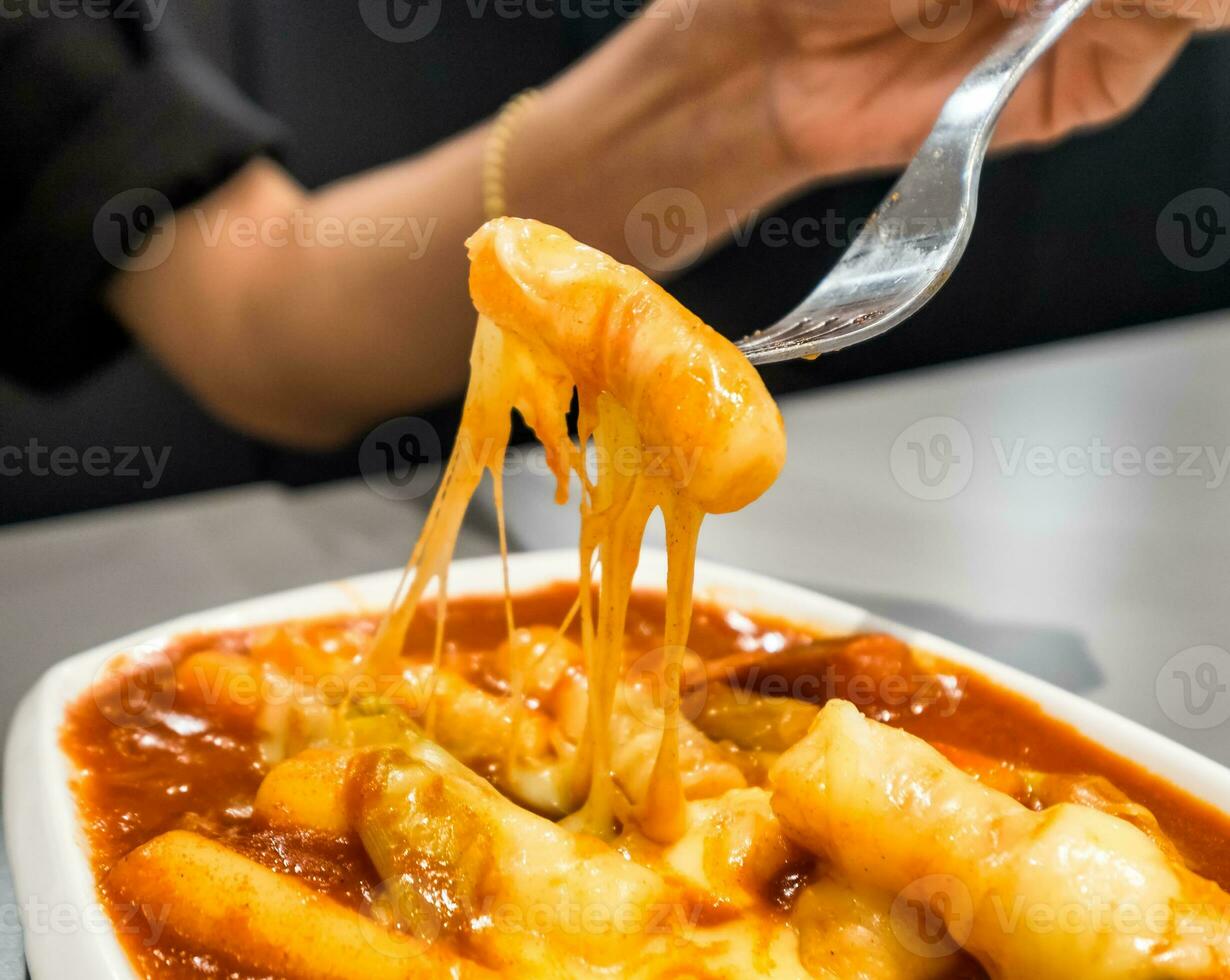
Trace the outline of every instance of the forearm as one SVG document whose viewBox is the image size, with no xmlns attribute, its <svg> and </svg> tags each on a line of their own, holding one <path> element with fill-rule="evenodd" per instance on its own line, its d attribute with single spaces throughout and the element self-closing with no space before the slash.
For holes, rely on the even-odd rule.
<svg viewBox="0 0 1230 980">
<path fill-rule="evenodd" d="M 107 289 L 107 302 L 136 337 L 208 408 L 234 426 L 267 439 L 312 447 L 336 445 L 389 412 L 419 410 L 456 394 L 463 386 L 474 315 L 467 302 L 464 238 L 482 222 L 479 184 L 482 132 L 473 130 L 422 156 L 308 193 L 268 161 L 256 161 L 212 195 L 175 215 L 175 244 L 168 259 L 154 270 L 120 273 Z"/>
<path fill-rule="evenodd" d="M 487 127 L 479 127 L 417 157 L 306 194 L 272 163 L 258 162 L 199 204 L 176 214 L 176 242 L 168 260 L 156 269 L 119 275 L 107 295 L 122 321 L 203 403 L 232 424 L 266 438 L 312 446 L 336 445 L 388 413 L 423 409 L 462 390 L 475 317 L 467 297 L 464 239 L 482 223 L 481 174 Z M 698 42 L 650 22 L 636 22 L 583 63 L 550 84 L 510 134 L 506 187 L 509 212 L 563 225 L 575 236 L 628 261 L 640 258 L 626 236 L 638 200 L 663 188 L 684 188 L 699 198 L 708 217 L 706 234 L 688 245 L 709 245 L 729 231 L 727 208 L 741 214 L 788 191 L 802 179 L 769 126 L 755 66 L 685 69 L 680 45 Z"/>
</svg>

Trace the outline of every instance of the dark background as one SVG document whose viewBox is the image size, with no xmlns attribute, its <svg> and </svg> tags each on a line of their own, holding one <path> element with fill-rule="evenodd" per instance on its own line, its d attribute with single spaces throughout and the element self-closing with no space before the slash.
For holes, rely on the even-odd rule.
<svg viewBox="0 0 1230 980">
<path fill-rule="evenodd" d="M 1137 113 L 1109 129 L 1071 139 L 1058 148 L 993 161 L 984 174 L 978 223 L 963 263 L 942 293 L 914 319 L 883 338 L 820 361 L 770 368 L 765 373 L 776 392 L 841 382 L 1012 348 L 1230 306 L 1230 266 L 1202 274 L 1177 268 L 1158 247 L 1156 224 L 1169 200 L 1195 187 L 1230 189 L 1230 38 L 1195 41 Z M 366 29 L 353 0 L 251 0 L 190 5 L 172 0 L 164 17 L 291 132 L 282 160 L 299 180 L 311 187 L 421 150 L 494 112 L 512 93 L 550 78 L 621 22 L 615 17 L 587 21 L 569 17 L 501 19 L 492 12 L 474 19 L 465 4 L 446 0 L 440 26 L 427 38 L 403 45 L 386 42 Z M 0 381 L 0 446 L 24 445 L 33 437 L 45 446 L 145 446 L 172 449 L 160 484 L 146 489 L 140 477 L 0 477 L 0 524 L 257 480 L 303 484 L 358 473 L 357 445 L 325 456 L 290 453 L 241 436 L 209 418 L 149 359 L 132 349 L 70 390 L 37 395 Z M 773 321 L 807 292 L 841 252 L 831 245 L 772 247 L 754 235 L 752 245 L 719 251 L 670 287 L 703 318 L 734 337 Z M 819 189 L 779 211 L 788 221 L 831 214 L 848 222 L 867 215 L 891 183 L 886 177 Z M 457 409 L 444 405 L 431 419 L 446 430 Z M 38 330 L 38 323 L 8 323 L 7 331 Z"/>
</svg>

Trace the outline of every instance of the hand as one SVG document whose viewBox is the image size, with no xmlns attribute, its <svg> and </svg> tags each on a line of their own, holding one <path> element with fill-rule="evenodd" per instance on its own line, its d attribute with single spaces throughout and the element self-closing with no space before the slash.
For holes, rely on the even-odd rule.
<svg viewBox="0 0 1230 980">
<path fill-rule="evenodd" d="M 514 210 L 547 219 L 628 261 L 646 264 L 644 249 L 630 248 L 623 221 L 656 191 L 682 189 L 708 223 L 688 219 L 687 228 L 704 227 L 705 233 L 678 255 L 681 267 L 729 234 L 735 220 L 822 179 L 901 166 L 917 151 L 949 95 L 1007 27 L 1036 0 L 655 0 L 637 20 L 553 84 L 514 147 L 510 198 Z M 1093 6 L 1030 71 L 1003 113 L 994 140 L 998 148 L 1046 142 L 1124 114 L 1143 98 L 1194 31 L 1224 26 L 1224 0 L 1096 0 Z"/>
<path fill-rule="evenodd" d="M 899 165 L 911 157 L 927 134 L 944 100 L 1008 25 L 1037 0 L 716 0 L 700 0 L 692 30 L 712 33 L 695 47 L 724 49 L 734 57 L 740 47 L 762 61 L 766 106 L 785 146 L 815 178 Z M 1224 26 L 1226 6 L 1214 0 L 1098 0 L 1026 77 L 1001 117 L 994 142 L 1001 147 L 1052 141 L 1082 127 L 1103 123 L 1128 112 L 1145 96 L 1194 31 Z"/>
</svg>

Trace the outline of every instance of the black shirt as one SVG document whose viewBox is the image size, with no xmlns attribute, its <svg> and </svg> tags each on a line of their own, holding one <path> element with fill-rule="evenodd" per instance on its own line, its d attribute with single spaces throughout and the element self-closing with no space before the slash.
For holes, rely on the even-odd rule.
<svg viewBox="0 0 1230 980">
<path fill-rule="evenodd" d="M 122 347 L 126 339 L 118 325 L 108 319 L 97 302 L 98 287 L 141 242 L 140 228 L 149 215 L 197 200 L 255 154 L 274 150 L 282 128 L 164 24 L 148 0 L 97 2 L 74 8 L 51 6 L 44 0 L 1 0 L 0 15 L 0 150 L 5 175 L 0 187 L 0 283 L 13 325 L 0 358 L 0 372 L 34 387 L 70 382 Z"/>
</svg>

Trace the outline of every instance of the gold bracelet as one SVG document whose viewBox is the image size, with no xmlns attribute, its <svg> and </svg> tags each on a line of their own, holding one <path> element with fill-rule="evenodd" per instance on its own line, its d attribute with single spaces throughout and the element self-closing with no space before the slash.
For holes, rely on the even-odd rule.
<svg viewBox="0 0 1230 980">
<path fill-rule="evenodd" d="M 492 124 L 485 144 L 482 165 L 482 193 L 484 213 L 488 220 L 507 215 L 507 206 L 505 182 L 508 148 L 518 124 L 540 93 L 537 89 L 531 88 L 521 92 L 505 103 Z"/>
</svg>

